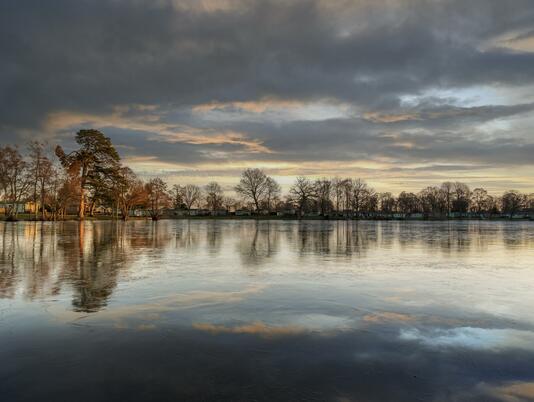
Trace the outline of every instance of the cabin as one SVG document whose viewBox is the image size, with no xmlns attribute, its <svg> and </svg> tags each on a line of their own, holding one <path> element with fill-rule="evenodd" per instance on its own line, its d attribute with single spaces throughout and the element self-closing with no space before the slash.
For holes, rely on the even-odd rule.
<svg viewBox="0 0 534 402">
<path fill-rule="evenodd" d="M 14 210 L 18 214 L 33 214 L 37 212 L 39 208 L 39 203 L 31 202 L 17 202 L 15 203 L 11 202 L 7 202 L 3 201 L 5 202 L 0 202 L 0 214 L 5 214 L 9 212 L 7 211 Z"/>
<path fill-rule="evenodd" d="M 228 210 L 224 209 L 217 209 L 212 211 L 211 212 L 211 216 L 227 216 L 228 214 Z"/>
<path fill-rule="evenodd" d="M 235 211 L 235 216 L 251 216 L 252 214 L 250 210 L 244 209 L 239 209 Z"/>
<path fill-rule="evenodd" d="M 184 209 L 173 209 L 171 215 L 179 217 L 187 216 L 189 215 L 189 211 Z"/>
<path fill-rule="evenodd" d="M 146 217 L 149 215 L 147 211 L 143 209 L 134 209 L 129 212 L 130 217 Z"/>
<path fill-rule="evenodd" d="M 418 220 L 425 218 L 423 213 L 410 213 L 409 215 L 408 213 L 407 219 Z"/>
<path fill-rule="evenodd" d="M 466 212 L 451 212 L 449 213 L 448 214 L 448 218 L 454 219 L 458 219 L 465 218 L 469 217 L 469 214 Z"/>
<path fill-rule="evenodd" d="M 315 211 L 312 211 L 304 213 L 304 217 L 317 217 L 321 216 L 320 212 Z"/>
<path fill-rule="evenodd" d="M 189 215 L 192 216 L 209 216 L 211 213 L 211 211 L 207 209 L 190 209 L 189 211 Z"/>
<path fill-rule="evenodd" d="M 290 209 L 285 209 L 277 212 L 277 216 L 294 216 L 298 213 L 297 212 L 295 209 L 289 208 Z"/>
</svg>

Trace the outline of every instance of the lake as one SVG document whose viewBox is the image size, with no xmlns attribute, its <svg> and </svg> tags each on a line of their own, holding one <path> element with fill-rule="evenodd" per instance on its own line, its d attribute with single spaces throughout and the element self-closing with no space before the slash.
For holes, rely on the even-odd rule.
<svg viewBox="0 0 534 402">
<path fill-rule="evenodd" d="M 8 401 L 323 401 L 534 401 L 534 222 L 389 222 L 339 221 L 170 220 L 118 222 L 0 223 L 0 401 Z"/>
</svg>

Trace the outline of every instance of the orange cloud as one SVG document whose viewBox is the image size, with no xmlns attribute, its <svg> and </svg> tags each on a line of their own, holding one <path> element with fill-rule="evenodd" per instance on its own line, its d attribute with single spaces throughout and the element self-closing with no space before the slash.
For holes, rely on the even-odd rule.
<svg viewBox="0 0 534 402">
<path fill-rule="evenodd" d="M 306 331 L 304 328 L 295 326 L 269 326 L 262 322 L 254 322 L 254 323 L 242 325 L 241 326 L 229 327 L 222 325 L 218 325 L 207 323 L 194 323 L 193 328 L 215 334 L 227 333 L 234 334 L 250 334 L 265 337 L 289 336 L 298 335 Z"/>
<path fill-rule="evenodd" d="M 151 139 L 155 141 L 168 142 L 178 142 L 197 145 L 221 145 L 226 144 L 242 146 L 249 153 L 272 153 L 272 151 L 259 140 L 248 138 L 246 134 L 229 130 L 223 131 L 212 129 L 199 129 L 184 125 L 164 123 L 160 122 L 160 116 L 155 111 L 155 107 L 149 105 L 117 106 L 111 114 L 103 115 L 84 114 L 65 111 L 51 113 L 44 122 L 44 128 L 46 132 L 55 132 L 84 124 L 89 125 L 95 128 L 100 128 L 112 126 L 116 128 L 153 133 Z M 131 111 L 133 106 L 134 110 L 147 112 L 137 117 L 126 117 L 125 113 Z"/>
<path fill-rule="evenodd" d="M 233 108 L 253 113 L 262 113 L 271 109 L 282 109 L 303 107 L 304 103 L 303 102 L 287 100 L 281 100 L 266 98 L 258 101 L 237 102 L 212 102 L 205 104 L 198 105 L 193 108 L 193 112 L 201 113 L 216 110 L 223 110 Z"/>
<path fill-rule="evenodd" d="M 495 387 L 490 387 L 489 392 L 492 396 L 496 397 L 506 402 L 519 402 L 530 401 L 534 400 L 534 382 L 517 382 Z"/>
<path fill-rule="evenodd" d="M 368 314 L 363 317 L 363 321 L 367 322 L 378 323 L 388 322 L 392 321 L 411 322 L 415 321 L 415 317 L 410 315 L 392 312 L 377 312 L 379 313 Z"/>
</svg>

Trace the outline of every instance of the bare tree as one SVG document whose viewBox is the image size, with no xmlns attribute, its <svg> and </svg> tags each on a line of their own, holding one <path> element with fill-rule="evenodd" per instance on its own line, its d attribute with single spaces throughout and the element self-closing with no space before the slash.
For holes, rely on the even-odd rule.
<svg viewBox="0 0 534 402">
<path fill-rule="evenodd" d="M 184 205 L 183 193 L 183 189 L 182 186 L 175 184 L 170 191 L 171 200 L 172 206 L 175 209 L 181 209 Z"/>
<path fill-rule="evenodd" d="M 473 211 L 480 214 L 481 213 L 488 210 L 488 193 L 485 189 L 481 188 L 475 188 L 471 194 L 471 201 L 470 199 L 471 208 Z"/>
<path fill-rule="evenodd" d="M 342 179 L 338 177 L 336 177 L 331 180 L 332 182 L 332 190 L 334 201 L 334 207 L 337 212 L 339 212 L 342 207 L 343 203 L 344 188 L 345 184 L 345 179 Z"/>
<path fill-rule="evenodd" d="M 512 218 L 516 213 L 520 211 L 523 206 L 525 198 L 521 193 L 515 190 L 509 190 L 503 194 L 501 199 L 502 211 L 507 214 Z"/>
<path fill-rule="evenodd" d="M 237 200 L 233 198 L 228 196 L 224 196 L 222 200 L 222 204 L 223 208 L 229 211 L 229 210 L 233 209 L 237 209 L 238 202 Z"/>
<path fill-rule="evenodd" d="M 268 211 L 272 211 L 276 203 L 279 199 L 281 192 L 281 187 L 273 178 L 268 176 L 266 182 L 266 190 L 264 200 Z"/>
<path fill-rule="evenodd" d="M 326 178 L 322 178 L 315 181 L 314 185 L 315 189 L 315 193 L 317 201 L 317 205 L 322 216 L 329 213 L 332 209 L 333 205 L 331 200 L 332 190 L 332 181 Z"/>
<path fill-rule="evenodd" d="M 18 149 L 8 146 L 0 148 L 0 183 L 4 193 L 3 197 L 6 202 L 6 214 L 9 220 L 15 220 L 19 214 L 18 206 L 28 194 L 31 182 L 28 170 L 28 165 L 24 160 Z"/>
<path fill-rule="evenodd" d="M 420 212 L 420 201 L 418 197 L 413 193 L 405 192 L 401 192 L 397 199 L 397 204 L 399 212 L 407 214 Z"/>
<path fill-rule="evenodd" d="M 450 182 L 445 182 L 443 183 L 442 183 L 440 188 L 442 193 L 445 204 L 445 207 L 447 215 L 450 214 L 452 207 L 453 196 L 454 188 L 454 183 Z"/>
<path fill-rule="evenodd" d="M 57 220 L 65 216 L 67 206 L 78 198 L 77 191 L 79 187 L 76 181 L 77 179 L 69 175 L 61 169 L 59 169 L 54 166 L 52 172 L 46 197 L 46 202 L 49 207 L 52 214 L 52 219 Z"/>
<path fill-rule="evenodd" d="M 148 210 L 152 220 L 156 221 L 160 219 L 163 213 L 164 209 L 168 207 L 170 202 L 170 197 L 167 192 L 167 184 L 160 178 L 154 178 L 149 181 L 145 186 L 147 195 L 147 202 Z"/>
<path fill-rule="evenodd" d="M 374 195 L 374 190 L 368 186 L 364 180 L 358 178 L 352 182 L 352 201 L 351 203 L 354 210 L 357 214 L 362 213 L 365 209 L 369 210 L 370 202 L 371 201 L 370 197 Z"/>
<path fill-rule="evenodd" d="M 206 203 L 209 210 L 214 211 L 222 207 L 223 197 L 223 192 L 221 187 L 218 183 L 214 182 L 210 182 L 205 186 L 206 198 Z"/>
<path fill-rule="evenodd" d="M 148 201 L 148 197 L 147 188 L 142 181 L 135 174 L 131 169 L 127 167 L 120 168 L 120 176 L 118 180 L 117 193 L 118 206 L 121 212 L 122 220 L 128 220 L 132 209 L 138 206 L 146 205 Z"/>
<path fill-rule="evenodd" d="M 291 186 L 290 191 L 290 195 L 297 205 L 299 213 L 299 217 L 301 217 L 303 213 L 309 205 L 309 204 L 313 199 L 315 195 L 315 190 L 313 182 L 308 179 L 304 177 L 297 177 L 295 183 Z"/>
<path fill-rule="evenodd" d="M 442 188 L 430 186 L 420 191 L 419 196 L 423 212 L 434 216 L 446 214 L 448 210 L 447 203 L 447 193 Z"/>
<path fill-rule="evenodd" d="M 253 169 L 249 168 L 242 172 L 239 184 L 234 189 L 236 193 L 242 196 L 246 200 L 253 201 L 256 212 L 260 209 L 260 204 L 266 195 L 268 188 L 268 178 L 262 169 Z"/>
<path fill-rule="evenodd" d="M 466 184 L 459 182 L 455 182 L 453 187 L 453 191 L 452 208 L 454 212 L 464 213 L 468 211 L 470 202 L 471 192 L 470 188 Z"/>
<path fill-rule="evenodd" d="M 197 186 L 192 184 L 188 184 L 181 187 L 181 194 L 183 202 L 189 212 L 194 204 L 198 203 L 201 199 L 202 195 L 202 190 Z"/>
<path fill-rule="evenodd" d="M 389 214 L 393 212 L 396 206 L 396 201 L 392 194 L 389 192 L 386 192 L 378 194 L 378 199 L 380 211 L 384 213 Z"/>
</svg>

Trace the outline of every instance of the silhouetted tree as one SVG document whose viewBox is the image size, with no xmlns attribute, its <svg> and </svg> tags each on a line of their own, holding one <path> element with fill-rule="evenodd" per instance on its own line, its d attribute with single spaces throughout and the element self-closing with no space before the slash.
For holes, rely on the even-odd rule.
<svg viewBox="0 0 534 402">
<path fill-rule="evenodd" d="M 223 192 L 221 187 L 218 183 L 214 182 L 210 182 L 205 186 L 206 198 L 206 205 L 209 210 L 214 211 L 222 207 L 223 197 Z"/>
<path fill-rule="evenodd" d="M 299 216 L 301 216 L 315 196 L 315 188 L 313 183 L 308 179 L 304 177 L 297 177 L 295 183 L 291 186 L 290 191 L 290 195 L 296 204 L 299 212 Z"/>
<path fill-rule="evenodd" d="M 17 218 L 18 214 L 18 204 L 23 201 L 28 194 L 31 184 L 31 178 L 29 174 L 27 163 L 19 152 L 17 148 L 7 146 L 0 149 L 0 183 L 3 193 L 3 199 L 7 202 L 6 207 L 6 214 L 9 220 L 13 220 Z"/>
<path fill-rule="evenodd" d="M 191 184 L 187 184 L 189 185 L 181 186 L 181 196 L 183 201 L 189 213 L 190 209 L 191 211 L 192 206 L 200 201 L 202 197 L 202 190 L 198 186 Z"/>
<path fill-rule="evenodd" d="M 152 219 L 152 220 L 156 221 L 160 219 L 163 214 L 164 209 L 169 207 L 170 201 L 170 197 L 167 191 L 167 184 L 160 178 L 154 178 L 147 183 L 145 187 L 147 195 L 147 201 L 148 211 Z"/>
<path fill-rule="evenodd" d="M 503 194 L 502 199 L 501 197 L 502 210 L 504 213 L 509 214 L 511 219 L 518 212 L 520 211 L 523 206 L 524 197 L 521 193 L 515 190 L 509 190 Z"/>
</svg>

